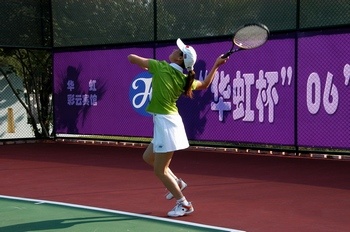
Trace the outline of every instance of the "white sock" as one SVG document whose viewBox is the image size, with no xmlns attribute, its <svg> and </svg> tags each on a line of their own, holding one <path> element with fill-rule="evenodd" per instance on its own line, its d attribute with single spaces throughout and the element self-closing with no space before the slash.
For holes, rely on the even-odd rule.
<svg viewBox="0 0 350 232">
<path fill-rule="evenodd" d="M 177 200 L 177 203 L 180 203 L 187 206 L 189 205 L 189 203 L 185 197 L 184 195 L 181 199 Z"/>
</svg>

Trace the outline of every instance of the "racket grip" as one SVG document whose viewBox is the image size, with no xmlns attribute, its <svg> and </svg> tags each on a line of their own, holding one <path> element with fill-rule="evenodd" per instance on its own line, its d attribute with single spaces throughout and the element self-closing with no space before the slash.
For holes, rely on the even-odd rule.
<svg viewBox="0 0 350 232">
<path fill-rule="evenodd" d="M 230 55 L 234 52 L 230 51 L 226 53 L 222 56 L 220 57 L 224 59 L 230 56 Z"/>
</svg>

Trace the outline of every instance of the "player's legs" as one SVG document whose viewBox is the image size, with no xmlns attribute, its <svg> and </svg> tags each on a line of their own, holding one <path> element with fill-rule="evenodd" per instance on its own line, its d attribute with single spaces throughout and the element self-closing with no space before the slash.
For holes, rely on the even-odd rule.
<svg viewBox="0 0 350 232">
<path fill-rule="evenodd" d="M 166 188 L 173 194 L 174 198 L 178 200 L 184 197 L 183 196 L 183 195 L 178 184 L 176 180 L 169 172 L 169 167 L 173 154 L 173 152 L 170 152 L 166 153 L 159 153 L 155 154 L 154 163 L 153 168 L 154 166 L 154 171 L 155 175 L 159 178 Z"/>
<path fill-rule="evenodd" d="M 180 190 L 187 186 L 182 180 L 178 179 L 170 169 L 169 166 L 171 162 L 172 158 L 174 152 L 162 153 L 154 153 L 153 147 L 153 143 L 150 144 L 145 151 L 143 155 L 145 162 L 152 166 L 153 166 L 155 175 L 160 179 L 164 186 L 168 189 L 169 193 L 166 195 L 166 199 L 171 199 L 174 197 L 177 201 L 176 205 L 172 210 L 168 212 L 168 216 L 173 217 L 177 217 L 187 215 L 193 213 L 194 209 L 191 203 L 187 201 L 183 194 Z M 179 187 L 179 181 L 183 182 L 186 186 L 185 187 L 182 183 Z"/>
<path fill-rule="evenodd" d="M 146 149 L 143 154 L 143 159 L 145 162 L 153 167 L 154 159 L 155 155 L 153 149 L 153 143 L 150 143 Z"/>
<path fill-rule="evenodd" d="M 146 149 L 143 154 L 143 159 L 145 162 L 153 167 L 154 167 L 155 154 L 153 148 L 153 143 L 150 143 Z M 175 175 L 169 167 L 167 167 L 167 171 L 168 175 L 169 175 L 177 181 L 178 181 L 179 178 Z"/>
</svg>

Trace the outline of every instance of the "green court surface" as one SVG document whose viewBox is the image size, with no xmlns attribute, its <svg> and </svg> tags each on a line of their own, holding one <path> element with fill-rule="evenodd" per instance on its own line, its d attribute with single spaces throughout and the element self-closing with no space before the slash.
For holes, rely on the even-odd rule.
<svg viewBox="0 0 350 232">
<path fill-rule="evenodd" d="M 210 232 L 227 231 L 238 232 L 238 230 L 211 226 L 200 224 L 185 222 L 178 220 L 156 217 L 151 216 L 98 208 L 78 205 L 55 202 L 5 196 L 0 196 L 0 232 L 58 231 L 87 232 L 200 232 Z"/>
</svg>

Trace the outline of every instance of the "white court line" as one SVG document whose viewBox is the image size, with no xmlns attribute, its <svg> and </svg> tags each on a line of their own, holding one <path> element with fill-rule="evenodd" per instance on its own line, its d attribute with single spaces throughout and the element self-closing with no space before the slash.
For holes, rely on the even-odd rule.
<svg viewBox="0 0 350 232">
<path fill-rule="evenodd" d="M 174 220 L 170 219 L 153 216 L 146 215 L 133 213 L 122 211 L 107 209 L 95 207 L 86 206 L 74 204 L 60 202 L 50 201 L 35 199 L 16 197 L 10 196 L 0 195 L 0 198 L 17 200 L 34 202 L 34 204 L 50 204 L 64 206 L 78 208 L 92 210 L 104 212 L 120 214 L 137 217 L 155 220 L 168 222 L 173 223 L 182 224 L 199 227 L 210 229 L 223 230 L 221 231 L 230 232 L 244 232 L 246 231 L 232 229 L 228 228 L 213 226 L 196 223 L 191 222 Z"/>
</svg>

